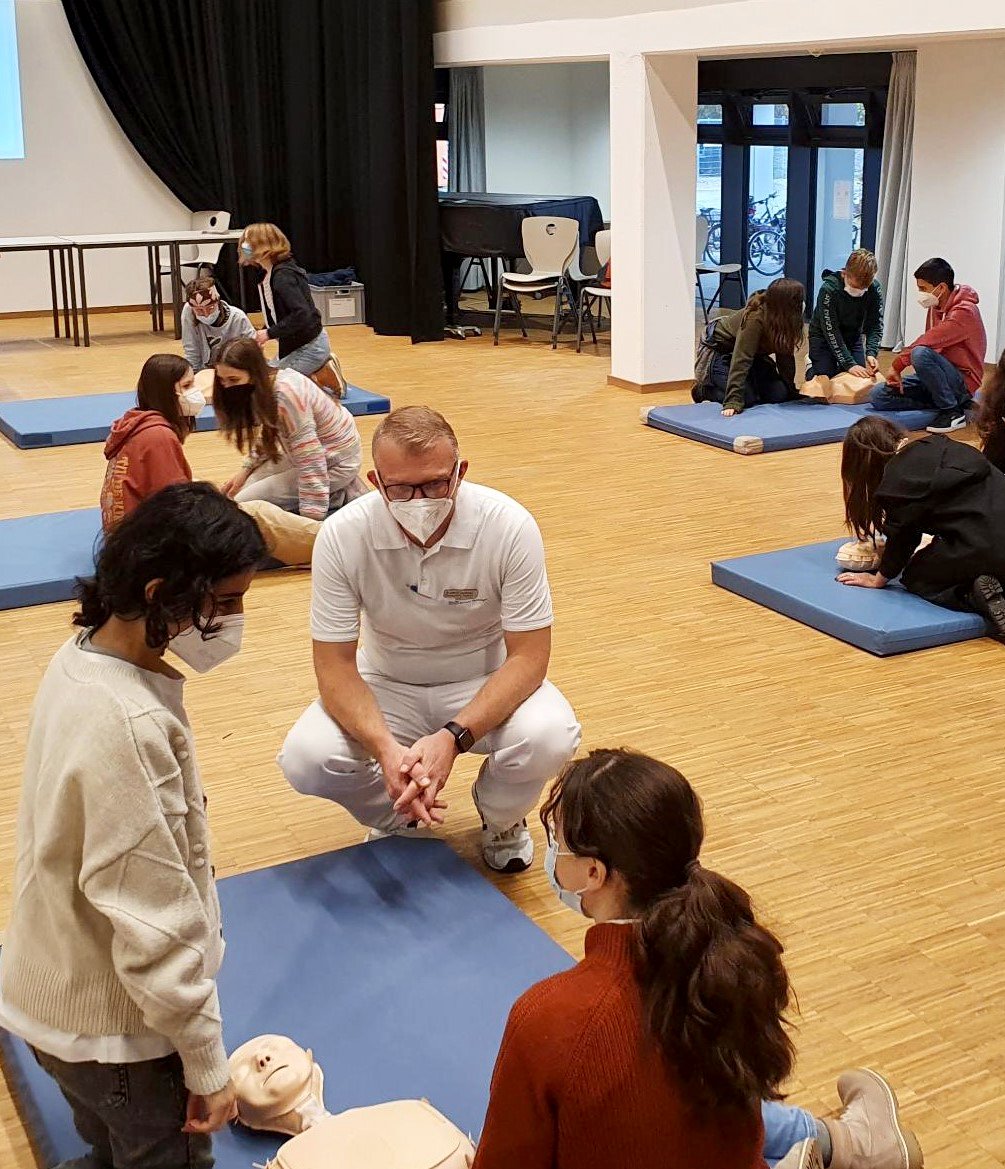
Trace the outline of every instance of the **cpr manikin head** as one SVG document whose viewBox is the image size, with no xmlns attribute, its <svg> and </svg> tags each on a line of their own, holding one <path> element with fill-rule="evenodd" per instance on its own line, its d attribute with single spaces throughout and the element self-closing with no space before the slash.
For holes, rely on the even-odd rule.
<svg viewBox="0 0 1005 1169">
<path fill-rule="evenodd" d="M 370 481 L 380 492 L 394 520 L 412 543 L 428 549 L 443 537 L 454 514 L 457 490 L 467 470 L 467 461 L 459 458 L 457 438 L 443 415 L 427 407 L 402 407 L 390 413 L 378 426 L 374 434 L 372 446 L 374 470 L 367 475 Z"/>
<path fill-rule="evenodd" d="M 323 1073 L 309 1049 L 305 1050 L 285 1036 L 263 1035 L 246 1042 L 234 1051 L 229 1059 L 231 1075 L 236 1091 L 239 1120 L 250 1128 L 296 1135 L 315 1124 L 326 1115 L 323 1100 Z"/>
</svg>

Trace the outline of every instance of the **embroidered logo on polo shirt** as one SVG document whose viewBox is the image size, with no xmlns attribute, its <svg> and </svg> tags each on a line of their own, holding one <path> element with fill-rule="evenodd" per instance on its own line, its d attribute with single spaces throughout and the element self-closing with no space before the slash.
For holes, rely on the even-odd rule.
<svg viewBox="0 0 1005 1169">
<path fill-rule="evenodd" d="M 478 599 L 479 593 L 477 588 L 462 589 L 458 588 L 447 588 L 443 590 L 443 597 L 452 601 L 466 601 Z"/>
</svg>

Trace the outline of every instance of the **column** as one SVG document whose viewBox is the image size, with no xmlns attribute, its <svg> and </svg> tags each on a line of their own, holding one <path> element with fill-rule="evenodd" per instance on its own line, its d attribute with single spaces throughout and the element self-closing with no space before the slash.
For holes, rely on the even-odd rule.
<svg viewBox="0 0 1005 1169">
<path fill-rule="evenodd" d="M 647 393 L 664 390 L 693 380 L 695 329 L 695 235 L 697 56 L 614 53 L 610 60 L 612 270 L 615 302 L 612 317 L 612 383 Z"/>
</svg>

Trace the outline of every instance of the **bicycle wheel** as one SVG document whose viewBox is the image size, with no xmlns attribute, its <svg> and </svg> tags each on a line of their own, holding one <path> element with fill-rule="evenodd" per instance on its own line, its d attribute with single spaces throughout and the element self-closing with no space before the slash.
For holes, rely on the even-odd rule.
<svg viewBox="0 0 1005 1169">
<path fill-rule="evenodd" d="M 765 228 L 752 233 L 748 239 L 748 257 L 750 266 L 760 274 L 768 276 L 778 275 L 784 268 L 785 253 L 784 248 L 784 237 L 778 232 Z"/>
<path fill-rule="evenodd" d="M 715 223 L 710 228 L 708 239 L 704 251 L 704 255 L 709 262 L 716 264 L 720 263 L 721 248 L 721 223 Z"/>
</svg>

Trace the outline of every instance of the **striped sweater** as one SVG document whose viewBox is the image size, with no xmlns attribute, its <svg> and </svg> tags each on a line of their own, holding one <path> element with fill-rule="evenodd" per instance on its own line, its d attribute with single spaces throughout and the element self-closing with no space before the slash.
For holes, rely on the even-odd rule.
<svg viewBox="0 0 1005 1169">
<path fill-rule="evenodd" d="M 277 371 L 275 384 L 280 430 L 280 440 L 286 460 L 298 471 L 299 514 L 323 521 L 331 508 L 362 494 L 365 489 L 359 478 L 362 461 L 362 444 L 354 418 L 341 403 L 325 394 L 315 383 L 297 371 L 285 369 Z M 250 472 L 262 466 L 267 460 L 256 450 L 244 462 L 244 468 Z"/>
</svg>

